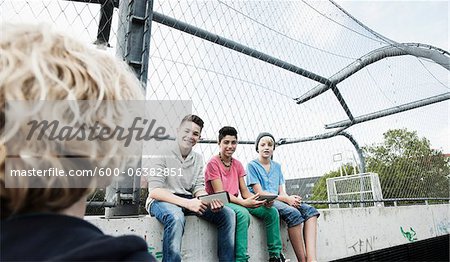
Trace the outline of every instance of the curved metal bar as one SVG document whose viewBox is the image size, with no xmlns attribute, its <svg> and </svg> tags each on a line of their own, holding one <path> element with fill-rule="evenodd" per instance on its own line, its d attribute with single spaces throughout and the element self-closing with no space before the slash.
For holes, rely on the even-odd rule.
<svg viewBox="0 0 450 262">
<path fill-rule="evenodd" d="M 427 58 L 435 62 L 450 71 L 450 56 L 448 52 L 432 46 L 418 43 L 408 43 L 404 44 L 395 44 L 377 49 L 370 52 L 352 63 L 328 79 L 335 85 L 336 85 L 365 67 L 371 64 L 388 57 L 408 55 L 419 57 Z M 298 105 L 299 104 L 303 103 L 321 94 L 330 89 L 332 85 L 320 84 L 319 85 L 310 90 L 300 97 L 295 99 Z"/>
<path fill-rule="evenodd" d="M 338 134 L 339 135 L 341 135 L 345 137 L 350 140 L 351 144 L 352 143 L 356 150 L 357 151 L 360 163 L 360 172 L 358 173 L 365 173 L 366 171 L 365 159 L 363 153 L 363 152 L 356 140 L 354 139 L 352 135 L 344 131 L 343 131 Z"/>
<path fill-rule="evenodd" d="M 321 134 L 307 137 L 301 138 L 291 139 L 285 138 L 281 138 L 277 143 L 277 145 L 281 145 L 292 144 L 296 143 L 312 141 L 326 139 L 333 137 L 337 135 L 341 132 L 347 128 L 348 127 L 345 127 L 338 130 Z"/>
</svg>

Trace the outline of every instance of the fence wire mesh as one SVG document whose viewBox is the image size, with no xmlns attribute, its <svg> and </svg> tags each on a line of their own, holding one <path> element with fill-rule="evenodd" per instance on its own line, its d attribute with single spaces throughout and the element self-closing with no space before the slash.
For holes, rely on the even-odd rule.
<svg viewBox="0 0 450 262">
<path fill-rule="evenodd" d="M 275 149 L 274 160 L 282 163 L 288 193 L 302 195 L 306 201 L 329 201 L 325 178 L 361 173 L 361 161 L 353 145 L 343 136 L 298 143 L 291 143 L 339 129 L 327 129 L 325 125 L 349 119 L 349 112 L 356 117 L 391 108 L 434 96 L 444 96 L 444 101 L 396 114 L 349 126 L 344 130 L 352 135 L 364 152 L 366 172 L 378 173 L 384 198 L 429 198 L 448 199 L 450 186 L 449 149 L 449 70 L 428 58 L 409 55 L 391 56 L 363 68 L 336 85 L 341 95 L 329 90 L 310 100 L 299 104 L 295 100 L 321 84 L 311 75 L 302 76 L 287 70 L 162 24 L 153 22 L 151 28 L 150 54 L 147 87 L 147 100 L 193 100 L 192 112 L 206 120 L 202 135 L 204 140 L 216 140 L 219 129 L 225 125 L 237 127 L 239 140 L 254 141 L 259 132 L 270 131 L 278 141 L 289 142 Z M 381 48 L 392 47 L 400 49 L 405 47 L 371 31 L 348 15 L 333 1 L 166 1 L 158 0 L 153 3 L 153 12 L 178 20 L 271 56 L 327 79 L 331 78 L 349 65 L 361 61 L 361 57 Z M 100 4 L 66 1 L 21 1 L 1 0 L 0 4 L 1 22 L 46 22 L 88 43 L 96 42 L 101 13 Z M 239 145 L 235 155 L 244 165 L 258 156 L 253 145 Z M 114 8 L 109 51 L 114 54 L 118 46 L 124 44 L 117 41 L 118 9 Z M 216 144 L 201 143 L 194 149 L 202 153 L 206 162 L 219 151 Z M 449 61 L 448 50 L 428 48 L 441 54 L 445 61 Z M 100 189 L 91 200 L 104 197 Z M 348 105 L 349 111 L 343 109 L 342 104 Z"/>
</svg>

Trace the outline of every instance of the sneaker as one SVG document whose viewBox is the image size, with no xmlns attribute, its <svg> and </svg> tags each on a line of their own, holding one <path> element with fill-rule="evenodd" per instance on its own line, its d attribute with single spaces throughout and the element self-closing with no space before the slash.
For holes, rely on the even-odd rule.
<svg viewBox="0 0 450 262">
<path fill-rule="evenodd" d="M 283 254 L 280 254 L 280 257 L 271 257 L 269 260 L 269 262 L 285 262 L 285 258 Z"/>
</svg>

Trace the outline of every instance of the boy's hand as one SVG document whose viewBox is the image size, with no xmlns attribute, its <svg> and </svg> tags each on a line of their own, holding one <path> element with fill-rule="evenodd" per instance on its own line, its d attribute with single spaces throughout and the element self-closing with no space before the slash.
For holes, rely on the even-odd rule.
<svg viewBox="0 0 450 262">
<path fill-rule="evenodd" d="M 288 197 L 288 201 L 287 203 L 291 206 L 298 208 L 301 205 L 302 199 L 300 196 L 294 195 L 292 195 Z"/>
<path fill-rule="evenodd" d="M 273 206 L 274 202 L 274 200 L 266 202 L 264 204 L 265 207 L 269 208 Z"/>
<path fill-rule="evenodd" d="M 261 201 L 256 200 L 259 196 L 259 194 L 256 194 L 244 200 L 243 205 L 243 206 L 251 208 L 255 208 L 259 207 L 267 202 L 265 200 Z"/>
<path fill-rule="evenodd" d="M 219 200 L 213 199 L 209 205 L 209 209 L 210 208 L 212 212 L 219 212 L 224 206 L 224 204 Z"/>
<path fill-rule="evenodd" d="M 196 198 L 191 199 L 187 200 L 186 208 L 189 210 L 201 215 L 206 211 L 207 207 L 206 203 Z"/>
</svg>

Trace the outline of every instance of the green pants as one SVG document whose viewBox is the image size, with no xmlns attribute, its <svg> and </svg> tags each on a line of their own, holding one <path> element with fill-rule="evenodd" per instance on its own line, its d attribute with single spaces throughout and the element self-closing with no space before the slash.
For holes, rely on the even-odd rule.
<svg viewBox="0 0 450 262">
<path fill-rule="evenodd" d="M 264 220 L 266 229 L 267 243 L 270 258 L 271 257 L 279 257 L 282 249 L 282 245 L 280 233 L 280 228 L 279 215 L 277 209 L 273 207 L 269 208 L 263 206 L 256 208 L 248 208 L 232 203 L 226 205 L 235 211 L 236 215 L 236 239 L 235 244 L 236 260 L 237 262 L 244 261 L 248 261 L 249 257 L 248 252 L 248 228 L 250 224 L 250 214 Z"/>
</svg>

